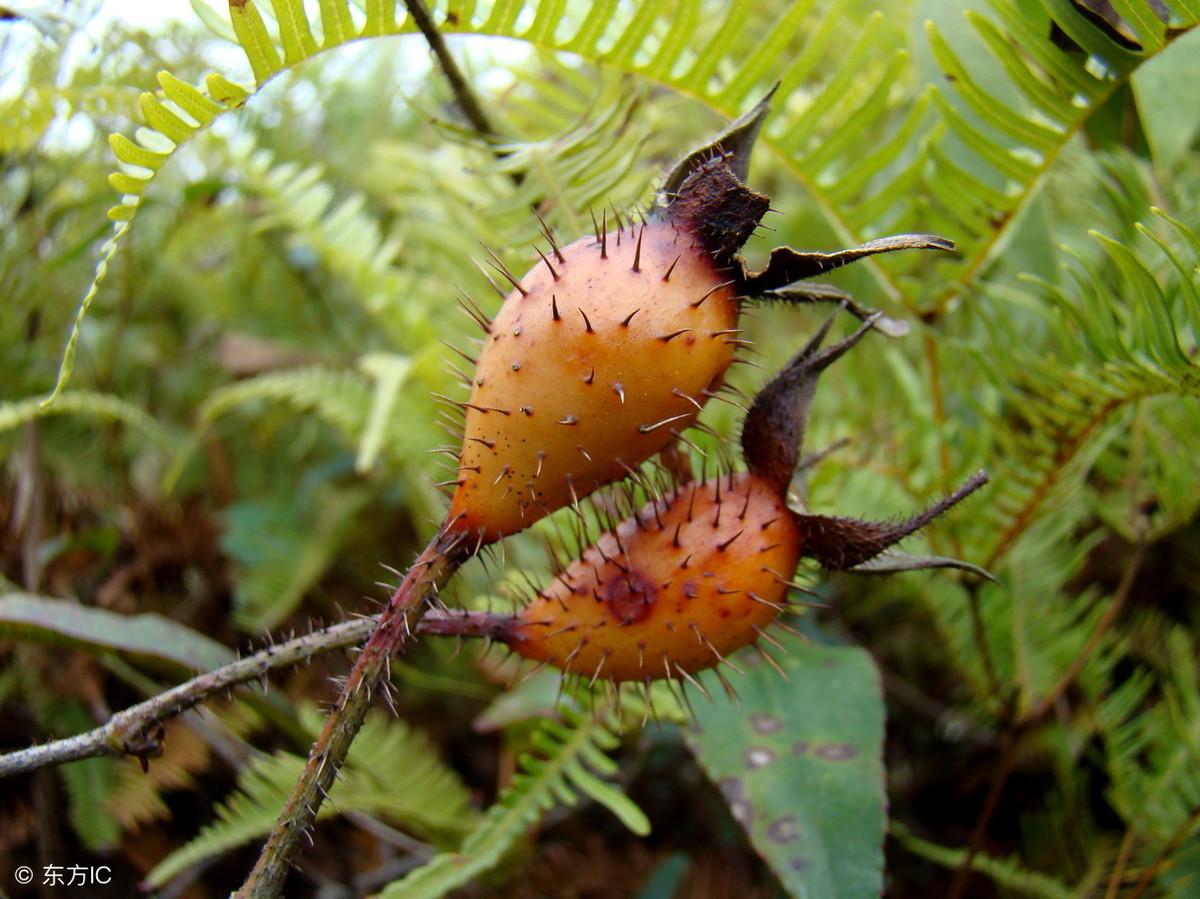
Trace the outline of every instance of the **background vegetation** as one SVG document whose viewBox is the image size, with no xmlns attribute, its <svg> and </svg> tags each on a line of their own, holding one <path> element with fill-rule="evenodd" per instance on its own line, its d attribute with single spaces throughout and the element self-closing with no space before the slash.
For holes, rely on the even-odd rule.
<svg viewBox="0 0 1200 899">
<path fill-rule="evenodd" d="M 992 486 L 910 546 L 987 565 L 995 584 L 948 572 L 812 582 L 823 605 L 793 622 L 810 640 L 787 639 L 788 683 L 760 664 L 733 678 L 743 704 L 692 694 L 700 731 L 671 692 L 595 718 L 584 708 L 553 713 L 558 678 L 546 672 L 516 687 L 503 654 L 426 641 L 392 666 L 397 715 L 382 705 L 360 738 L 290 895 L 364 896 L 409 873 L 388 895 L 839 896 L 891 895 L 1192 896 L 1200 887 L 1200 685 L 1198 681 L 1200 338 L 1200 106 L 1187 100 L 1200 73 L 1200 6 L 1189 0 L 1069 4 L 1068 0 L 520 3 L 440 3 L 434 15 L 451 42 L 498 133 L 489 141 L 464 124 L 419 35 L 380 36 L 405 22 L 390 2 L 246 3 L 229 10 L 198 0 L 194 20 L 149 32 L 55 3 L 0 19 L 0 449 L 0 745 L 9 750 L 85 730 L 169 684 L 290 632 L 373 608 L 386 563 L 402 568 L 441 516 L 436 393 L 454 392 L 441 339 L 461 343 L 471 327 L 453 303 L 459 289 L 493 309 L 496 299 L 472 262 L 483 240 L 519 269 L 531 263 L 535 205 L 564 236 L 589 230 L 588 209 L 646 202 L 659 169 L 783 80 L 751 177 L 779 212 L 747 251 L 757 261 L 775 244 L 827 250 L 903 229 L 937 231 L 960 244 L 957 258 L 883 257 L 829 279 L 914 326 L 912 335 L 856 353 L 829 374 L 813 412 L 812 447 L 849 439 L 803 485 L 814 510 L 882 517 L 916 509 L 981 465 L 992 470 Z M 346 659 L 334 654 L 170 722 L 146 774 L 135 758 L 96 758 L 6 781 L 0 791 L 0 893 L 19 864 L 104 862 L 115 867 L 121 896 L 143 881 L 171 896 L 220 896 L 240 883 L 295 776 Z M 448 604 L 509 603 L 546 571 L 549 522 L 459 576 Z M 768 370 L 812 330 L 818 314 L 764 307 L 749 326 Z M 739 410 L 714 406 L 704 416 L 718 433 L 735 434 Z M 852 760 L 796 751 L 836 739 L 857 750 Z M 741 365 L 734 381 L 751 393 L 765 375 Z"/>
</svg>

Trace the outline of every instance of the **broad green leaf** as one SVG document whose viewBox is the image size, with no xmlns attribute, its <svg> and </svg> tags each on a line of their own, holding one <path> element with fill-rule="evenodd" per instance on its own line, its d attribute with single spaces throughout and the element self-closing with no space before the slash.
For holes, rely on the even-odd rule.
<svg viewBox="0 0 1200 899">
<path fill-rule="evenodd" d="M 795 638 L 783 638 L 784 651 L 776 654 L 790 681 L 753 657 L 738 660 L 747 670 L 735 683 L 741 706 L 728 700 L 711 676 L 713 702 L 695 703 L 699 729 L 688 740 L 702 767 L 727 798 L 733 814 L 791 896 L 827 899 L 854 899 L 882 894 L 883 844 L 886 828 L 884 777 L 882 762 L 884 709 L 878 675 L 869 653 L 857 648 L 816 646 Z"/>
<path fill-rule="evenodd" d="M 189 673 L 199 670 L 210 670 L 235 661 L 234 653 L 222 644 L 181 624 L 153 613 L 130 616 L 85 606 L 68 599 L 53 599 L 21 593 L 0 596 L 0 637 L 7 639 L 34 640 L 84 648 L 110 650 L 158 664 L 164 668 Z"/>
<path fill-rule="evenodd" d="M 1139 113 L 1155 162 L 1165 172 L 1185 157 L 1200 132 L 1200 104 L 1179 102 L 1184 85 L 1195 84 L 1200 77 L 1200 31 L 1194 31 L 1182 36 L 1165 52 L 1148 62 L 1134 75 L 1132 82 Z"/>
</svg>

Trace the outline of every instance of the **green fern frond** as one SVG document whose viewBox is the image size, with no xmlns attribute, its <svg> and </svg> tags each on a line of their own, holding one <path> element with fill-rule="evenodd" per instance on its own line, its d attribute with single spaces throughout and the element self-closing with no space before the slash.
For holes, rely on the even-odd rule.
<svg viewBox="0 0 1200 899">
<path fill-rule="evenodd" d="M 277 164 L 269 151 L 259 150 L 241 154 L 240 177 L 245 188 L 265 202 L 255 224 L 262 230 L 282 226 L 304 243 L 328 270 L 352 288 L 365 309 L 404 345 L 413 346 L 414 316 L 410 304 L 403 302 L 408 292 L 405 274 L 394 264 L 401 247 L 400 240 L 385 231 L 376 218 L 365 209 L 366 199 L 357 193 L 334 203 L 334 191 L 322 178 L 322 166 L 312 165 L 302 169 L 294 163 Z"/>
<path fill-rule="evenodd" d="M 931 186 L 966 181 L 988 202 L 964 207 L 965 191 L 934 190 L 949 206 L 936 215 L 967 249 L 965 261 L 938 301 L 948 301 L 983 268 L 1000 245 L 1004 227 L 1079 126 L 1158 44 L 1140 55 L 1107 46 L 1099 54 L 1119 77 L 1094 77 L 1083 60 L 1068 57 L 1026 21 L 1015 0 L 995 0 L 998 25 L 976 16 L 972 19 L 1039 116 L 1003 112 L 935 29 L 929 33 L 933 48 L 973 115 L 991 117 L 983 131 L 950 101 L 937 104 L 949 128 L 979 159 L 1013 182 L 1011 188 L 968 173 L 936 140 L 918 140 L 918 135 L 941 134 L 926 122 L 927 100 L 893 106 L 890 97 L 905 59 L 901 30 L 877 12 L 861 26 L 837 3 L 815 16 L 811 0 L 796 0 L 776 21 L 747 28 L 748 5 L 733 3 L 720 23 L 698 14 L 693 4 L 664 5 L 648 0 L 628 5 L 602 3 L 579 7 L 555 1 L 496 3 L 485 20 L 473 5 L 453 9 L 440 25 L 447 32 L 505 36 L 525 40 L 542 49 L 567 52 L 666 85 L 731 118 L 778 77 L 784 102 L 763 135 L 806 189 L 842 242 L 856 243 L 884 224 L 894 228 L 911 224 L 916 212 L 908 206 L 911 187 L 932 164 Z M 346 41 L 411 31 L 395 0 L 375 0 L 362 10 L 345 0 L 322 2 L 319 23 L 312 20 L 302 0 L 273 0 L 269 8 L 250 0 L 230 7 L 233 36 L 247 59 L 257 86 L 244 89 L 218 74 L 210 75 L 202 91 L 163 72 L 159 92 L 141 98 L 145 122 L 136 142 L 115 134 L 110 143 L 124 168 L 112 182 L 126 197 L 110 214 L 118 222 L 131 221 L 151 180 L 178 147 L 224 111 L 239 107 L 274 75 Z M 927 289 L 890 274 L 913 261 L 867 262 L 890 298 L 912 307 Z M 124 231 L 122 227 L 101 264 L 70 337 L 51 402 L 66 384 L 80 323 Z M 1091 41 L 1087 25 L 1065 0 L 1044 0 L 1049 16 L 1086 47 Z M 1144 0 L 1129 0 L 1139 22 L 1154 14 Z M 1181 13 L 1180 29 L 1197 23 L 1190 7 Z M 855 39 L 845 53 L 843 39 L 853 27 Z"/>
<path fill-rule="evenodd" d="M 727 36 L 741 32 L 738 21 L 747 9 L 734 3 L 724 24 L 688 12 L 687 4 L 674 11 L 650 0 L 629 7 L 601 4 L 586 8 L 544 0 L 530 8 L 533 18 L 529 28 L 518 29 L 525 3 L 496 3 L 487 18 L 479 21 L 474 8 L 458 10 L 441 25 L 448 32 L 486 34 L 524 39 L 544 49 L 573 52 L 591 60 L 662 83 L 700 99 L 727 116 L 737 113 L 751 91 L 764 88 L 773 71 L 782 70 L 785 89 L 795 89 L 818 65 L 838 33 L 850 27 L 841 9 L 831 8 L 817 29 L 818 39 L 791 65 L 784 62 L 792 41 L 775 41 L 760 49 L 761 35 L 747 36 L 731 43 Z M 252 0 L 229 7 L 234 35 L 250 66 L 257 86 L 247 89 L 214 72 L 200 90 L 165 72 L 159 76 L 160 91 L 142 96 L 141 111 L 147 127 L 138 130 L 136 141 L 116 134 L 109 141 L 122 167 L 110 181 L 125 198 L 109 212 L 112 219 L 122 224 L 107 248 L 69 337 L 57 384 L 45 402 L 55 401 L 69 378 L 80 326 L 111 261 L 153 178 L 179 147 L 224 112 L 241 106 L 274 75 L 319 53 L 353 39 L 401 33 L 412 30 L 393 0 L 371 3 L 363 16 L 345 0 L 329 0 L 321 5 L 321 23 L 311 21 L 302 0 L 273 0 L 270 10 Z M 856 96 L 842 92 L 865 82 L 871 70 L 871 93 L 882 90 L 889 67 L 874 73 L 872 44 L 864 37 L 821 95 L 792 119 L 782 114 L 774 130 L 793 147 L 819 148 L 821 136 L 813 130 L 821 112 Z M 755 58 L 755 73 L 728 90 L 711 73 L 720 72 L 722 61 Z M 865 107 L 853 127 L 860 133 L 876 120 L 868 112 L 883 113 L 879 99 Z M 794 34 L 811 4 L 800 2 L 789 17 Z M 822 126 L 822 134 L 847 120 L 836 115 L 837 121 Z M 869 33 L 876 34 L 883 20 L 875 15 Z M 597 49 L 610 37 L 615 41 L 609 49 Z M 691 47 L 704 48 L 694 59 Z"/>
<path fill-rule="evenodd" d="M 352 811 L 379 816 L 439 842 L 455 842 L 472 824 L 475 816 L 470 807 L 469 794 L 456 775 L 439 760 L 434 746 L 424 735 L 401 722 L 374 713 L 369 715 L 343 769 L 318 817 L 322 819 Z M 283 752 L 254 759 L 239 775 L 237 791 L 216 808 L 216 820 L 201 830 L 196 838 L 164 859 L 148 875 L 147 884 L 159 888 L 195 862 L 227 851 L 268 833 L 305 762 L 302 757 Z M 311 730 L 320 725 L 320 715 L 310 708 L 303 714 Z"/>
<path fill-rule="evenodd" d="M 1200 692 L 1194 639 L 1185 629 L 1177 628 L 1168 633 L 1162 672 L 1157 677 L 1144 669 L 1097 703 L 1097 727 L 1104 740 L 1110 783 L 1109 800 L 1135 835 L 1157 839 L 1160 845 L 1178 838 L 1181 828 L 1200 829 L 1196 816 L 1200 806 Z M 1154 696 L 1156 681 L 1160 695 Z"/>
<path fill-rule="evenodd" d="M 234 409 L 255 401 L 269 401 L 285 404 L 300 412 L 311 412 L 338 431 L 352 444 L 358 440 L 365 427 L 371 406 L 371 386 L 363 376 L 351 370 L 337 370 L 320 367 L 311 367 L 264 374 L 229 385 L 213 392 L 198 409 L 198 422 L 206 427 Z"/>
<path fill-rule="evenodd" d="M 1072 138 L 1142 64 L 1166 47 L 1164 24 L 1148 0 L 1133 0 L 1120 4 L 1122 14 L 1143 40 L 1144 49 L 1135 51 L 1119 46 L 1091 23 L 1069 0 L 1039 0 L 1040 16 L 1015 0 L 991 0 L 991 15 L 968 9 L 964 13 L 978 40 L 993 58 L 966 62 L 962 50 L 956 49 L 936 25 L 927 23 L 931 51 L 948 81 L 937 89 L 936 102 L 948 132 L 936 139 L 924 185 L 939 199 L 947 233 L 954 233 L 963 256 L 934 300 L 940 307 L 957 297 L 1002 251 L 1008 226 L 1027 205 Z M 1062 49 L 1049 38 L 1052 22 L 1083 49 L 1077 53 Z M 1180 9 L 1174 26 L 1176 35 L 1200 23 L 1196 9 Z M 969 191 L 937 190 L 939 181 L 969 178 Z M 1001 68 L 1005 76 L 980 78 L 987 62 Z M 964 176 L 967 167 L 979 174 Z"/>
<path fill-rule="evenodd" d="M 999 858 L 976 852 L 970 860 L 971 869 L 984 874 L 1005 890 L 1014 895 L 1032 897 L 1036 899 L 1072 899 L 1078 895 L 1073 889 L 1050 876 L 1024 868 L 1017 859 L 1009 858 Z M 899 843 L 915 855 L 952 870 L 959 869 L 967 858 L 967 851 L 936 844 L 920 838 L 894 819 L 889 826 L 890 833 Z"/>
<path fill-rule="evenodd" d="M 142 409 L 116 396 L 93 391 L 79 390 L 61 394 L 53 406 L 49 406 L 39 399 L 31 399 L 0 403 L 0 433 L 14 429 L 33 420 L 51 415 L 76 415 L 122 422 L 139 431 L 164 450 L 174 451 L 179 448 L 180 440 Z"/>
<path fill-rule="evenodd" d="M 245 502 L 237 504 L 228 511 L 222 545 L 239 566 L 235 579 L 236 584 L 233 622 L 242 630 L 252 633 L 266 632 L 277 626 L 294 611 L 335 560 L 368 498 L 363 490 L 341 490 L 325 487 L 299 495 L 292 494 L 282 502 Z"/>
<path fill-rule="evenodd" d="M 1079 522 L 1072 508 L 1041 517 L 1013 550 L 998 581 L 977 586 L 976 600 L 991 663 L 998 682 L 1011 692 L 1017 714 L 1026 714 L 1048 693 L 1086 644 L 1107 602 L 1094 591 L 1073 592 L 1070 586 L 1095 548 L 1099 536 L 1081 540 L 1076 531 Z M 946 646 L 981 704 L 991 709 L 998 700 L 1008 703 L 1010 696 L 995 697 L 991 676 L 979 649 L 980 634 L 973 619 L 966 585 L 947 579 L 936 579 L 925 585 L 919 596 L 933 615 Z M 1105 682 L 1116 659 L 1111 650 L 1117 638 L 1111 634 L 1094 651 L 1079 675 L 1080 681 L 1097 688 Z"/>
<path fill-rule="evenodd" d="M 1001 470 L 985 518 L 993 537 L 985 566 L 994 565 L 1022 534 L 1051 496 L 1058 495 L 1087 469 L 1085 452 L 1098 449 L 1094 439 L 1136 400 L 1162 395 L 1200 397 L 1200 367 L 1193 355 L 1200 316 L 1194 267 L 1200 264 L 1196 235 L 1180 222 L 1156 211 L 1172 240 L 1156 231 L 1155 248 L 1142 255 L 1119 242 L 1093 232 L 1102 249 L 1105 269 L 1080 257 L 1069 269 L 1072 285 L 1037 284 L 1063 319 L 1049 331 L 1062 336 L 1053 352 L 1030 353 L 1011 350 L 1021 342 L 1013 339 L 1001 354 L 1000 343 L 1015 336 L 995 322 L 992 350 L 978 357 L 985 369 L 992 369 L 994 383 L 1004 400 L 1000 414 L 1010 423 L 996 429 Z M 988 360 L 1005 359 L 1002 372 L 993 368 Z M 1116 278 L 1116 290 L 1106 286 Z"/>
<path fill-rule="evenodd" d="M 605 806 L 637 835 L 649 833 L 649 821 L 626 795 L 595 775 L 612 776 L 617 766 L 605 753 L 620 743 L 604 723 L 593 717 L 564 710 L 562 723 L 546 719 L 530 739 L 533 752 L 522 755 L 517 762 L 519 770 L 508 787 L 456 852 L 441 853 L 427 864 L 385 888 L 380 897 L 403 897 L 407 899 L 434 899 L 464 885 L 494 867 L 546 810 L 558 803 L 570 805 L 578 801 L 580 792 Z"/>
<path fill-rule="evenodd" d="M 116 762 L 109 758 L 90 758 L 60 767 L 58 771 L 67 794 L 69 818 L 73 829 L 87 847 L 96 850 L 113 848 L 120 841 L 121 830 L 117 822 L 108 812 L 107 807 L 117 783 Z M 81 733 L 94 726 L 94 722 L 83 705 L 77 701 L 50 700 L 43 708 L 39 717 L 52 726 L 52 732 L 67 733 Z"/>
</svg>

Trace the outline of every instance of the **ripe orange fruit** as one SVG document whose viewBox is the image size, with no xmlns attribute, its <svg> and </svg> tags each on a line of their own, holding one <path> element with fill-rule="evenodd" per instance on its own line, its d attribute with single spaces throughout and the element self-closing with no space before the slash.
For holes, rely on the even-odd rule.
<svg viewBox="0 0 1200 899">
<path fill-rule="evenodd" d="M 750 274 L 736 255 L 769 207 L 769 199 L 743 184 L 755 136 L 768 108 L 765 100 L 707 147 L 690 154 L 667 175 L 658 201 L 641 224 L 607 229 L 560 248 L 547 230 L 551 251 L 520 279 L 500 268 L 513 287 L 492 321 L 476 316 L 487 332 L 471 378 L 459 464 L 445 530 L 479 546 L 500 539 L 626 475 L 692 425 L 707 400 L 720 388 L 737 349 L 739 307 L 746 298 L 763 297 L 792 302 L 849 298 L 823 290 L 804 290 L 787 285 L 870 254 L 905 248 L 950 248 L 948 241 L 923 235 L 888 238 L 837 254 L 807 253 L 777 247 L 764 271 Z"/>
<path fill-rule="evenodd" d="M 851 569 L 869 562 L 982 485 L 987 477 L 978 474 L 953 494 L 907 522 L 876 522 L 795 512 L 787 505 L 787 491 L 798 457 L 809 402 L 821 371 L 859 341 L 872 326 L 870 321 L 847 339 L 822 351 L 819 347 L 829 325 L 760 392 L 747 416 L 742 445 L 748 471 L 679 484 L 666 495 L 652 500 L 602 535 L 514 617 L 469 615 L 462 618 L 464 632 L 483 633 L 507 643 L 518 654 L 584 677 L 622 681 L 685 677 L 720 663 L 735 650 L 757 642 L 785 608 L 790 582 L 801 556 L 813 557 L 828 568 Z M 894 565 L 895 570 L 948 565 L 952 560 L 909 558 Z M 440 633 L 453 633 L 453 614 L 440 624 Z M 869 570 L 886 571 L 889 565 L 874 564 Z"/>
<path fill-rule="evenodd" d="M 449 514 L 453 528 L 480 535 L 486 543 L 521 529 L 601 485 L 622 478 L 690 425 L 734 358 L 738 302 L 709 255 L 698 249 L 694 237 L 665 220 L 652 220 L 616 247 L 615 233 L 577 241 L 523 277 L 492 322 L 477 363 L 466 415 L 458 483 Z"/>
</svg>

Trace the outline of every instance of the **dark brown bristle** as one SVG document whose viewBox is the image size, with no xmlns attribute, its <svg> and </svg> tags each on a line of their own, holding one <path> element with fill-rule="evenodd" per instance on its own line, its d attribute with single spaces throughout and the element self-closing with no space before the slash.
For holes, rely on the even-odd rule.
<svg viewBox="0 0 1200 899">
<path fill-rule="evenodd" d="M 472 383 L 469 376 L 455 365 L 450 360 L 446 360 L 443 367 L 446 372 L 450 374 L 464 386 L 469 388 Z"/>
<path fill-rule="evenodd" d="M 740 696 L 732 685 L 724 675 L 719 665 L 712 669 L 719 682 L 720 682 L 724 691 L 731 702 L 740 709 L 741 705 Z"/>
<path fill-rule="evenodd" d="M 463 350 L 444 340 L 439 340 L 442 344 L 460 356 L 474 367 L 477 362 L 476 358 L 471 356 Z"/>
<path fill-rule="evenodd" d="M 645 226 L 644 223 L 639 231 L 635 252 L 635 257 L 633 262 L 632 269 L 635 273 L 640 272 L 640 256 L 641 252 L 643 235 L 644 235 Z"/>
<path fill-rule="evenodd" d="M 682 328 L 667 335 L 659 335 L 658 339 L 663 341 L 664 343 L 668 343 L 675 338 L 685 333 L 692 331 L 692 328 Z"/>
<path fill-rule="evenodd" d="M 495 412 L 507 417 L 511 415 L 511 411 L 502 408 L 485 406 L 475 404 L 469 403 L 461 403 L 462 407 L 473 409 L 484 414 L 491 412 Z"/>
<path fill-rule="evenodd" d="M 593 328 L 587 315 L 581 307 L 578 310 L 583 318 L 585 325 L 586 332 L 590 334 L 595 333 Z"/>
<path fill-rule="evenodd" d="M 459 308 L 475 322 L 483 330 L 485 334 L 490 334 L 491 321 L 472 301 L 464 292 L 457 301 Z"/>
<path fill-rule="evenodd" d="M 544 263 L 551 273 L 554 281 L 560 280 L 560 276 L 543 252 L 538 247 L 534 246 L 534 248 Z"/>
<path fill-rule="evenodd" d="M 556 322 L 561 321 L 561 316 L 557 306 L 556 295 L 552 294 L 552 319 Z"/>
<path fill-rule="evenodd" d="M 632 311 L 626 318 L 622 320 L 621 325 L 624 327 L 628 327 L 630 324 L 634 316 L 640 311 L 640 307 Z"/>
<path fill-rule="evenodd" d="M 677 264 L 681 258 L 681 256 L 677 256 L 671 264 L 661 279 L 665 282 L 669 281 L 670 276 Z"/>
<path fill-rule="evenodd" d="M 601 258 L 606 260 L 607 256 L 606 248 L 607 232 L 607 211 L 606 209 L 602 211 L 602 219 L 600 243 L 601 243 Z"/>
<path fill-rule="evenodd" d="M 506 298 L 506 292 L 495 282 L 487 271 L 478 261 L 473 259 L 473 263 L 481 275 L 489 284 L 499 297 Z"/>
<path fill-rule="evenodd" d="M 542 233 L 551 246 L 554 254 L 556 258 L 561 264 L 567 262 L 562 254 L 555 238 L 553 231 L 547 223 L 539 211 L 535 210 L 535 214 L 540 224 Z"/>
<path fill-rule="evenodd" d="M 707 389 L 702 390 L 702 394 L 708 398 L 717 400 L 738 409 L 744 413 L 748 413 L 747 407 L 740 403 L 727 397 L 720 395 L 720 393 L 715 391 L 711 391 Z"/>
<path fill-rule="evenodd" d="M 776 659 L 760 645 L 756 643 L 752 645 L 755 651 L 763 661 L 765 661 L 784 680 L 790 682 L 790 679 L 786 671 Z M 763 632 L 756 627 L 756 631 L 761 635 Z"/>
<path fill-rule="evenodd" d="M 495 252 L 484 244 L 484 249 L 490 257 L 489 262 L 496 270 L 500 274 L 523 296 L 528 296 L 528 293 Z"/>
<path fill-rule="evenodd" d="M 722 282 L 714 286 L 695 302 L 689 305 L 693 308 L 699 309 L 711 295 L 721 289 L 732 285 L 735 282 L 731 281 Z"/>
<path fill-rule="evenodd" d="M 718 543 L 716 547 L 718 551 L 723 552 L 731 545 L 744 533 L 744 528 L 731 536 L 728 540 Z"/>
<path fill-rule="evenodd" d="M 618 239 L 620 235 L 620 232 L 624 229 L 625 225 L 615 204 L 612 205 L 614 213 L 614 217 L 617 223 L 618 229 Z"/>
</svg>

